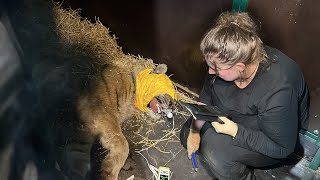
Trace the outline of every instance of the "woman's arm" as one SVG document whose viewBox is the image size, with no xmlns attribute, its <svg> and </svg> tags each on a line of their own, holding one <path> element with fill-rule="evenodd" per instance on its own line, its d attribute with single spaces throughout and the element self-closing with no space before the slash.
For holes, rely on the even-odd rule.
<svg viewBox="0 0 320 180">
<path fill-rule="evenodd" d="M 205 79 L 205 81 L 201 91 L 200 92 L 199 99 L 197 103 L 199 105 L 212 105 L 211 94 L 211 88 L 210 90 L 212 83 L 212 77 L 208 74 Z M 191 129 L 200 131 L 203 126 L 205 123 L 205 121 L 197 120 L 192 119 Z"/>
<path fill-rule="evenodd" d="M 214 81 L 213 79 L 215 79 L 215 76 L 214 76 L 207 74 L 207 75 L 205 79 L 204 84 L 200 92 L 198 101 L 204 104 L 211 105 L 213 105 L 212 102 L 211 94 Z"/>
</svg>

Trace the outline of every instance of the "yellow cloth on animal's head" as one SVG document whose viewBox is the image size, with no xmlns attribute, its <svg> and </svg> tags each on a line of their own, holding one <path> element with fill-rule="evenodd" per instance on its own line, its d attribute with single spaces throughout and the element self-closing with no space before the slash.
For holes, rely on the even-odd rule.
<svg viewBox="0 0 320 180">
<path fill-rule="evenodd" d="M 145 69 L 138 73 L 137 77 L 136 78 L 136 93 L 135 106 L 140 110 L 146 112 L 147 110 L 147 106 L 154 97 L 165 93 L 169 95 L 175 100 L 177 99 L 177 96 L 175 88 L 172 82 L 169 77 L 165 74 L 159 74 L 151 73 L 153 69 Z"/>
</svg>

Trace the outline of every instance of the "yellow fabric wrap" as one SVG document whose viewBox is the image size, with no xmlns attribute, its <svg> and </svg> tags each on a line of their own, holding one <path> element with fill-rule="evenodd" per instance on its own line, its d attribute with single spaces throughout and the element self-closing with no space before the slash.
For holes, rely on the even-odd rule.
<svg viewBox="0 0 320 180">
<path fill-rule="evenodd" d="M 169 77 L 165 74 L 157 74 L 151 73 L 153 69 L 145 69 L 138 73 L 137 77 L 136 78 L 136 93 L 135 106 L 140 110 L 146 112 L 147 110 L 147 106 L 149 103 L 154 97 L 159 95 L 165 93 L 169 95 L 176 101 L 177 97 L 176 91 L 172 82 Z"/>
</svg>

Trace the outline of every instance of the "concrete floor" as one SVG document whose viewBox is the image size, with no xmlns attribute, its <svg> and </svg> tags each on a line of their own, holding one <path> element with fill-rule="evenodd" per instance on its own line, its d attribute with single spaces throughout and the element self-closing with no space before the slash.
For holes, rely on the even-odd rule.
<svg viewBox="0 0 320 180">
<path fill-rule="evenodd" d="M 167 140 L 164 140 L 151 147 L 150 146 L 144 146 L 143 144 L 135 145 L 132 141 L 128 140 L 130 145 L 130 154 L 126 164 L 120 174 L 120 179 L 125 179 L 133 175 L 134 175 L 136 179 L 152 179 L 152 173 L 149 169 L 147 165 L 147 161 L 152 165 L 156 167 L 163 166 L 169 167 L 172 173 L 172 179 L 210 179 L 210 176 L 203 165 L 202 165 L 198 156 L 198 161 L 199 167 L 197 173 L 193 168 L 191 160 L 188 159 L 186 149 L 180 144 L 179 137 L 180 129 L 183 124 L 188 116 L 180 115 L 175 114 L 174 120 L 169 119 L 165 119 L 160 123 L 153 127 L 154 134 L 149 135 L 148 139 L 153 139 L 158 140 L 167 134 L 164 132 L 167 130 L 171 131 L 174 123 L 175 130 L 175 136 L 169 135 L 166 137 L 171 137 Z M 146 148 L 150 147 L 150 148 L 141 152 L 142 155 L 139 154 L 134 150 Z M 128 136 L 132 136 L 134 134 L 133 131 L 123 132 Z M 143 156 L 146 158 L 145 160 Z"/>
</svg>

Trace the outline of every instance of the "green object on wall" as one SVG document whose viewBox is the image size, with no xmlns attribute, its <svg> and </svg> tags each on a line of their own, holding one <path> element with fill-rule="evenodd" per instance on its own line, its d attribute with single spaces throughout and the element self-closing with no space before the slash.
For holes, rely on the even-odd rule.
<svg viewBox="0 0 320 180">
<path fill-rule="evenodd" d="M 310 142 L 318 147 L 316 153 L 310 162 L 308 167 L 313 170 L 317 170 L 319 168 L 320 164 L 320 136 L 316 135 L 315 134 L 303 129 L 299 131 L 301 132 L 300 133 L 304 139 L 305 140 L 309 142 Z"/>
<path fill-rule="evenodd" d="M 232 12 L 243 12 L 247 11 L 248 0 L 233 0 L 232 8 Z"/>
</svg>

